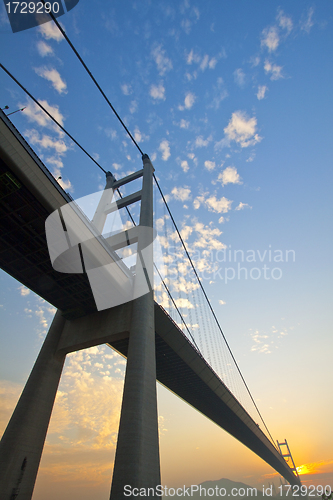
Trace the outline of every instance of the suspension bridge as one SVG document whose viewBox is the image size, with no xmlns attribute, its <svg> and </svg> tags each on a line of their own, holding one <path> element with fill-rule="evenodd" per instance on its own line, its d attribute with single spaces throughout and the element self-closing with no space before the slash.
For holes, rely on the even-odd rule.
<svg viewBox="0 0 333 500">
<path fill-rule="evenodd" d="M 31 498 L 56 393 L 66 355 L 71 352 L 96 345 L 107 344 L 127 358 L 127 364 L 123 400 L 111 494 L 112 499 L 123 498 L 123 485 L 153 487 L 160 483 L 156 395 L 156 379 L 161 383 L 237 439 L 269 464 L 291 484 L 301 485 L 295 466 L 290 467 L 271 437 L 229 347 L 202 285 L 198 272 L 154 175 L 154 169 L 148 155 L 143 155 L 143 168 L 123 179 L 116 180 L 109 172 L 103 196 L 108 196 L 107 209 L 98 214 L 98 206 L 92 215 L 85 214 L 79 200 L 74 201 L 61 187 L 4 113 L 0 112 L 1 245 L 0 265 L 5 271 L 58 309 L 44 344 L 0 444 L 0 489 L 5 500 L 27 500 Z M 71 269 L 58 273 L 55 256 L 52 267 L 45 226 L 54 213 L 59 217 L 57 229 L 71 240 L 66 250 L 74 253 Z M 110 302 L 97 308 L 111 282 L 122 291 L 124 282 L 138 283 L 139 274 L 148 287 L 146 293 L 141 293 L 112 307 Z M 154 238 L 159 242 L 159 260 L 145 259 L 133 270 L 133 257 L 142 254 Z M 103 267 L 109 278 L 99 291 L 100 279 L 93 281 L 94 271 Z M 126 196 L 116 195 L 117 190 L 142 182 L 140 190 Z M 65 209 L 72 206 L 74 215 L 83 229 L 75 233 Z M 143 227 L 154 228 L 154 236 L 142 237 L 139 230 Z M 122 277 L 115 279 L 115 273 L 106 271 L 111 261 Z M 111 222 L 103 229 L 109 212 Z M 59 247 L 55 251 L 59 257 L 64 250 Z M 98 256 L 98 265 L 91 258 Z"/>
</svg>

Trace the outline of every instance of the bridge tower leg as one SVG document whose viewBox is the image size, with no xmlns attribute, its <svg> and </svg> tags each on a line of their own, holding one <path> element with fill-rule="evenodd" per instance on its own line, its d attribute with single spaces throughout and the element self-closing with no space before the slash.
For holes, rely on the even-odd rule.
<svg viewBox="0 0 333 500">
<path fill-rule="evenodd" d="M 110 500 L 126 498 L 124 487 L 128 484 L 131 488 L 156 488 L 160 483 L 160 471 L 157 406 L 154 307 L 152 279 L 153 273 L 153 255 L 144 260 L 150 264 L 142 269 L 146 279 L 150 277 L 150 292 L 134 300 L 132 314 L 124 389 L 118 438 Z M 144 154 L 143 159 L 144 166 L 140 220 L 140 225 L 153 228 L 153 167 L 148 156 Z M 139 238 L 137 255 L 140 259 L 141 252 L 150 243 Z M 149 498 L 159 498 L 151 494 Z"/>
<path fill-rule="evenodd" d="M 55 316 L 43 345 L 31 373 L 0 443 L 0 491 L 2 500 L 30 500 L 32 496 L 39 465 L 53 406 L 66 354 L 56 354 L 58 343 L 66 320 L 62 316 L 59 310 Z"/>
</svg>

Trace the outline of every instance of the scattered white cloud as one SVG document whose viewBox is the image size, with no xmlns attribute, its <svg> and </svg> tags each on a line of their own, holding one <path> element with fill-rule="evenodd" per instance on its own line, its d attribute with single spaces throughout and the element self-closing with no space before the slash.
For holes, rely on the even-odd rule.
<svg viewBox="0 0 333 500">
<path fill-rule="evenodd" d="M 203 71 L 208 67 L 209 63 L 209 56 L 206 54 L 202 59 L 200 66 L 200 70 Z"/>
<path fill-rule="evenodd" d="M 38 125 L 43 126 L 50 126 L 59 132 L 59 128 L 57 127 L 43 110 L 35 103 L 29 100 L 26 104 L 19 104 L 19 107 L 25 107 L 24 114 L 28 119 L 29 121 L 38 123 Z M 40 103 L 63 127 L 64 123 L 64 118 L 60 111 L 58 105 L 51 105 L 45 100 L 39 100 Z"/>
<path fill-rule="evenodd" d="M 37 44 L 37 49 L 40 55 L 43 57 L 51 55 L 54 55 L 54 52 L 52 47 L 44 41 L 40 40 Z"/>
<path fill-rule="evenodd" d="M 268 335 L 264 334 L 260 334 L 258 330 L 257 330 L 253 333 L 251 333 L 252 340 L 253 340 L 255 344 L 251 347 L 251 352 L 255 352 L 256 351 L 260 353 L 269 354 L 271 353 L 269 344 L 265 343 L 269 337 Z"/>
<path fill-rule="evenodd" d="M 259 85 L 258 87 L 258 91 L 256 95 L 258 100 L 260 100 L 264 99 L 266 92 L 268 89 L 269 88 L 265 85 Z"/>
<path fill-rule="evenodd" d="M 49 69 L 45 67 L 41 67 L 39 68 L 35 68 L 35 73 L 43 78 L 44 78 L 52 83 L 52 85 L 57 92 L 61 94 L 62 93 L 67 93 L 67 85 L 62 79 L 59 73 L 56 69 L 52 68 L 53 69 Z"/>
<path fill-rule="evenodd" d="M 158 70 L 160 75 L 162 76 L 173 68 L 172 62 L 171 61 L 165 54 L 165 50 L 162 49 L 162 45 L 159 45 L 154 47 L 152 51 L 152 55 L 155 61 Z"/>
<path fill-rule="evenodd" d="M 262 138 L 256 133 L 257 127 L 257 122 L 256 117 L 248 118 L 244 112 L 240 111 L 237 111 L 233 113 L 228 125 L 224 130 L 226 136 L 229 141 L 234 141 L 239 144 L 242 148 L 250 146 L 260 142 Z"/>
<path fill-rule="evenodd" d="M 121 89 L 124 95 L 129 95 L 133 93 L 133 91 L 131 86 L 132 85 L 128 84 L 125 83 L 121 85 Z"/>
<path fill-rule="evenodd" d="M 44 135 L 43 134 L 41 138 L 39 134 L 35 129 L 25 130 L 24 134 L 29 140 L 33 145 L 37 145 L 44 149 L 54 148 L 57 153 L 61 155 L 65 153 L 68 149 L 68 147 L 62 139 L 57 140 L 54 139 L 48 135 Z"/>
<path fill-rule="evenodd" d="M 212 171 L 215 167 L 215 163 L 214 161 L 210 161 L 208 160 L 204 162 L 204 164 L 205 168 L 209 171 Z"/>
<path fill-rule="evenodd" d="M 224 170 L 218 175 L 218 181 L 220 181 L 221 182 L 223 186 L 230 183 L 235 184 L 241 184 L 240 176 L 237 171 L 236 167 L 232 166 L 231 166 L 229 167 L 228 167 Z"/>
<path fill-rule="evenodd" d="M 225 305 L 227 303 L 225 301 L 221 300 L 219 300 L 219 304 L 221 305 Z"/>
<path fill-rule="evenodd" d="M 194 225 L 194 230 L 198 236 L 193 244 L 193 248 L 202 248 L 207 250 L 207 257 L 209 256 L 209 250 L 220 250 L 226 247 L 218 238 L 222 233 L 218 228 L 214 228 L 212 224 L 208 225 L 204 225 L 203 223 L 197 222 Z M 211 267 L 210 263 L 207 258 L 203 258 L 199 261 L 195 261 L 195 265 L 198 272 L 202 272 L 204 270 L 209 270 Z"/>
<path fill-rule="evenodd" d="M 209 67 L 209 69 L 215 69 L 215 67 L 218 61 L 217 62 L 217 58 L 213 57 L 214 58 L 211 58 L 208 65 Z"/>
<path fill-rule="evenodd" d="M 238 211 L 239 210 L 241 210 L 247 208 L 252 209 L 252 208 L 249 204 L 240 202 L 238 206 L 234 209 Z"/>
<path fill-rule="evenodd" d="M 242 88 L 243 87 L 245 86 L 245 74 L 241 68 L 239 68 L 235 70 L 233 74 L 234 76 L 234 80 L 237 85 Z"/>
<path fill-rule="evenodd" d="M 192 65 L 190 64 L 195 63 L 199 64 L 201 60 L 201 56 L 195 53 L 194 54 L 193 48 L 188 55 L 186 57 L 186 61 L 188 65 Z"/>
<path fill-rule="evenodd" d="M 115 130 L 111 128 L 107 128 L 109 129 L 104 129 L 104 131 L 107 137 L 111 139 L 112 140 L 116 139 L 117 138 L 117 134 L 116 130 Z"/>
<path fill-rule="evenodd" d="M 216 85 L 213 86 L 213 99 L 211 103 L 208 107 L 213 108 L 216 110 L 219 108 L 221 102 L 228 96 L 228 92 L 224 86 L 224 82 L 222 77 L 218 77 Z"/>
<path fill-rule="evenodd" d="M 178 108 L 179 110 L 190 109 L 191 109 L 196 99 L 196 97 L 194 93 L 190 92 L 188 92 L 185 97 L 184 101 L 184 105 L 180 105 Z"/>
<path fill-rule="evenodd" d="M 281 28 L 286 30 L 288 35 L 292 30 L 293 28 L 293 23 L 291 18 L 285 15 L 283 11 L 281 10 L 280 10 L 277 16 L 277 19 Z"/>
<path fill-rule="evenodd" d="M 261 46 L 267 48 L 269 52 L 273 52 L 274 51 L 278 48 L 279 42 L 279 38 L 278 31 L 277 27 L 273 26 L 268 28 L 264 29 L 262 33 Z"/>
<path fill-rule="evenodd" d="M 186 119 L 181 119 L 180 124 L 179 123 L 180 128 L 188 129 L 189 127 L 190 122 L 185 120 Z"/>
<path fill-rule="evenodd" d="M 23 285 L 18 288 L 20 291 L 20 295 L 22 296 L 26 296 L 30 294 L 30 289 L 29 289 Z"/>
<path fill-rule="evenodd" d="M 196 197 L 193 203 L 194 209 L 198 209 L 201 205 L 201 204 L 205 206 L 209 211 L 217 213 L 227 213 L 231 208 L 232 200 L 228 200 L 227 198 L 223 197 L 219 199 L 214 195 L 209 195 L 206 193 Z"/>
<path fill-rule="evenodd" d="M 185 187 L 174 187 L 171 192 L 174 198 L 175 199 L 183 202 L 190 199 L 191 197 L 191 191 L 189 188 Z"/>
<path fill-rule="evenodd" d="M 259 65 L 261 60 L 259 56 L 253 56 L 252 58 L 251 56 L 250 62 L 252 67 L 257 67 Z"/>
<path fill-rule="evenodd" d="M 135 141 L 139 143 L 149 139 L 149 136 L 146 135 L 140 131 L 138 127 L 135 127 L 134 133 L 134 137 Z"/>
<path fill-rule="evenodd" d="M 189 168 L 188 162 L 185 160 L 181 162 L 181 167 L 185 173 L 188 172 Z"/>
<path fill-rule="evenodd" d="M 58 42 L 62 41 L 64 38 L 62 34 L 56 25 L 52 22 L 48 22 L 39 26 L 39 31 L 45 39 L 52 39 L 57 41 Z M 61 27 L 64 29 L 63 25 L 61 23 Z"/>
<path fill-rule="evenodd" d="M 216 196 L 211 196 L 205 200 L 205 203 L 208 208 L 208 210 L 217 213 L 227 213 L 231 208 L 232 201 L 224 197 L 217 199 Z"/>
<path fill-rule="evenodd" d="M 165 94 L 165 88 L 161 82 L 159 85 L 151 85 L 150 90 L 150 95 L 153 99 L 158 100 L 164 100 L 166 99 Z"/>
<path fill-rule="evenodd" d="M 162 152 L 162 159 L 165 161 L 167 161 L 171 154 L 170 151 L 169 141 L 165 140 L 163 140 L 160 144 L 158 149 Z"/>
<path fill-rule="evenodd" d="M 205 139 L 201 136 L 197 136 L 195 142 L 195 146 L 196 148 L 203 147 L 207 147 L 209 143 L 212 139 L 212 137 L 210 136 L 206 139 Z"/>
<path fill-rule="evenodd" d="M 284 78 L 282 74 L 282 71 L 283 67 L 275 64 L 272 64 L 269 60 L 265 60 L 264 69 L 267 74 L 271 73 L 271 75 L 270 79 L 273 80 L 277 80 L 281 78 Z"/>
<path fill-rule="evenodd" d="M 132 114 L 136 112 L 138 108 L 138 104 L 137 101 L 133 100 L 132 99 L 129 109 L 130 113 Z"/>
<path fill-rule="evenodd" d="M 300 24 L 301 29 L 306 32 L 309 33 L 314 23 L 313 20 L 314 9 L 312 8 L 313 7 L 309 8 L 306 16 L 303 16 L 303 17 Z"/>
</svg>

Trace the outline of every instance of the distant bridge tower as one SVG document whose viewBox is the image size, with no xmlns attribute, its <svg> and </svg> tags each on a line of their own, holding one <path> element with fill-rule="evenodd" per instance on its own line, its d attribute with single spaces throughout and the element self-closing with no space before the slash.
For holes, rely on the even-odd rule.
<svg viewBox="0 0 333 500">
<path fill-rule="evenodd" d="M 285 438 L 285 442 L 281 442 L 277 441 L 277 444 L 279 448 L 280 452 L 282 456 L 288 463 L 289 459 L 291 460 L 292 465 L 293 466 L 289 465 L 290 469 L 294 472 L 295 476 L 299 477 L 291 452 L 286 439 Z M 281 448 L 284 447 L 283 449 Z"/>
</svg>

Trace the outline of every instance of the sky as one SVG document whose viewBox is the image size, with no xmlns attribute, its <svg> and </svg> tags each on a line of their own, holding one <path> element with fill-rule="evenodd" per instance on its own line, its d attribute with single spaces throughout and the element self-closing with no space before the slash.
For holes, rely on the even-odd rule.
<svg viewBox="0 0 333 500">
<path fill-rule="evenodd" d="M 151 158 L 162 189 L 201 276 L 203 284 L 233 352 L 274 439 L 287 439 L 304 485 L 333 485 L 332 403 L 332 229 L 332 61 L 333 5 L 329 0 L 259 1 L 137 1 L 109 2 L 81 0 L 74 9 L 60 18 L 64 29 L 142 149 Z M 58 392 L 33 499 L 107 499 L 109 494 L 126 361 L 104 345 L 69 355 Z M 141 158 L 56 27 L 51 22 L 13 35 L 1 4 L 0 33 L 1 63 L 35 96 L 105 169 L 113 172 L 119 178 L 141 168 Z M 225 478 L 254 485 L 278 479 L 273 470 L 244 446 L 158 384 L 158 401 L 162 482 L 169 487 Z M 0 431 L 4 430 L 37 355 L 55 311 L 53 307 L 1 271 Z M 104 173 L 47 119 L 8 76 L 0 71 L 1 107 L 9 106 L 8 113 L 26 105 L 26 109 L 9 117 L 61 184 L 75 200 L 104 188 Z"/>
</svg>

